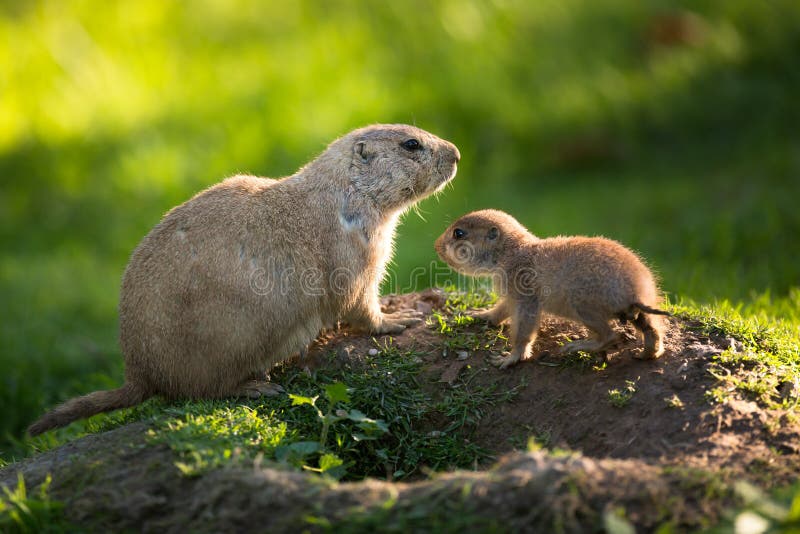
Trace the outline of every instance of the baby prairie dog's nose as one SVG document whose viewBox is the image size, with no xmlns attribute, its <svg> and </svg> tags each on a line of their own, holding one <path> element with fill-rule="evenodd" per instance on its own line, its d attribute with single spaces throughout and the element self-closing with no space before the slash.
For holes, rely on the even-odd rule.
<svg viewBox="0 0 800 534">
<path fill-rule="evenodd" d="M 441 256 L 443 252 L 444 248 L 444 234 L 442 234 L 435 240 L 434 244 L 434 248 L 437 253 Z"/>
</svg>

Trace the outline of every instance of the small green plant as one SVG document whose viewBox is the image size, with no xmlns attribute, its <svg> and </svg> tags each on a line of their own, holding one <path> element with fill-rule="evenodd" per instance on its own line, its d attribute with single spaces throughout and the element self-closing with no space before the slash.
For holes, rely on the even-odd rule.
<svg viewBox="0 0 800 534">
<path fill-rule="evenodd" d="M 556 365 L 564 368 L 571 367 L 576 367 L 584 370 L 591 369 L 597 371 L 605 369 L 606 365 L 604 362 L 598 362 L 598 358 L 594 354 L 582 351 L 578 351 L 576 352 L 566 353 L 561 357 Z"/>
<path fill-rule="evenodd" d="M 680 398 L 679 398 L 677 394 L 674 394 L 670 397 L 664 397 L 664 401 L 668 407 L 678 409 L 682 409 L 686 406 Z"/>
<path fill-rule="evenodd" d="M 626 380 L 626 385 L 623 389 L 613 388 L 608 391 L 608 399 L 611 405 L 620 408 L 626 406 L 636 392 L 636 382 L 632 380 Z"/>
<path fill-rule="evenodd" d="M 51 532 L 64 532 L 69 530 L 69 526 L 63 518 L 63 503 L 51 500 L 48 494 L 51 481 L 49 474 L 34 495 L 29 495 L 26 486 L 22 473 L 18 473 L 17 488 L 11 489 L 3 487 L 3 492 L 0 496 L 0 532 L 16 533 Z"/>
<path fill-rule="evenodd" d="M 391 426 L 391 432 L 385 433 L 377 440 L 355 441 L 359 430 L 351 420 L 343 420 L 330 426 L 327 445 L 347 466 L 346 478 L 353 479 L 374 476 L 401 479 L 423 470 L 473 466 L 489 453 L 467 440 L 460 422 L 449 432 L 443 432 L 443 428 L 450 428 L 449 420 L 442 423 L 442 429 L 430 429 L 428 423 L 432 417 L 443 417 L 437 408 L 438 402 L 418 384 L 418 376 L 423 366 L 422 353 L 411 350 L 401 350 L 391 342 L 381 342 L 375 346 L 380 352 L 375 355 L 363 354 L 363 359 L 347 363 L 341 367 L 321 368 L 312 376 L 292 366 L 277 369 L 272 377 L 288 389 L 310 398 L 320 393 L 322 383 L 342 382 L 347 385 L 348 408 L 356 408 L 376 419 L 384 421 Z M 262 400 L 282 413 L 290 428 L 303 440 L 314 439 L 314 444 L 307 447 L 319 447 L 321 421 L 316 410 L 293 406 L 289 396 Z M 324 393 L 317 403 L 324 416 L 327 409 Z"/>
<path fill-rule="evenodd" d="M 296 465 L 301 465 L 305 469 L 327 474 L 335 478 L 339 478 L 345 474 L 346 468 L 342 459 L 328 450 L 328 435 L 333 424 L 342 421 L 349 421 L 355 424 L 356 430 L 352 432 L 352 438 L 357 442 L 375 440 L 390 430 L 384 421 L 368 418 L 364 413 L 355 409 L 346 410 L 342 409 L 336 409 L 337 405 L 351 402 L 346 385 L 340 382 L 335 383 L 324 386 L 324 391 L 327 402 L 327 409 L 324 413 L 318 405 L 319 395 L 311 397 L 289 394 L 293 406 L 310 405 L 315 411 L 321 426 L 319 442 L 302 441 L 279 447 L 276 451 L 276 459 Z M 305 464 L 307 457 L 317 453 L 321 454 L 318 468 L 311 467 Z M 343 442 L 339 439 L 336 444 L 341 448 Z"/>
<path fill-rule="evenodd" d="M 705 399 L 711 404 L 722 404 L 726 402 L 730 398 L 732 389 L 727 387 L 722 386 L 718 386 L 705 391 L 704 394 Z"/>
<path fill-rule="evenodd" d="M 545 449 L 550 446 L 552 437 L 550 429 L 545 428 L 541 429 L 535 425 L 523 424 L 520 432 L 509 437 L 508 442 L 512 445 L 514 449 L 531 451 Z"/>
</svg>

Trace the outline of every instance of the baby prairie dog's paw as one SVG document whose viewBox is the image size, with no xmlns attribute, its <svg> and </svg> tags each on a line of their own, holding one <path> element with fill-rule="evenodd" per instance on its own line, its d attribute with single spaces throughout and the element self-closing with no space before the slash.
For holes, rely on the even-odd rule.
<svg viewBox="0 0 800 534">
<path fill-rule="evenodd" d="M 634 354 L 634 358 L 641 360 L 652 360 L 660 358 L 664 354 L 665 350 L 662 346 L 660 349 L 654 350 L 646 348 L 639 352 Z"/>
<path fill-rule="evenodd" d="M 515 364 L 520 361 L 520 355 L 515 353 L 505 351 L 499 354 L 492 354 L 489 358 L 490 363 L 500 369 L 504 369 L 510 366 Z"/>
</svg>

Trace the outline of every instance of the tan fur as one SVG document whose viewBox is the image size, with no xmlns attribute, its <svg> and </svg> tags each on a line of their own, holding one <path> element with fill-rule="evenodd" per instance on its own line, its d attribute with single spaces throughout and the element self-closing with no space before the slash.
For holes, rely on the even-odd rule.
<svg viewBox="0 0 800 534">
<path fill-rule="evenodd" d="M 602 351 L 615 342 L 618 336 L 609 323 L 614 318 L 631 320 L 644 335 L 645 347 L 639 358 L 657 358 L 663 354 L 664 312 L 657 309 L 661 299 L 654 276 L 637 255 L 616 241 L 598 237 L 559 237 L 540 239 L 531 234 L 510 215 L 496 210 L 482 210 L 465 215 L 452 224 L 436 241 L 435 247 L 440 257 L 456 270 L 464 274 L 491 276 L 500 299 L 492 309 L 476 314 L 479 318 L 498 324 L 511 318 L 511 355 L 493 357 L 493 363 L 503 368 L 530 357 L 530 351 L 538 331 L 542 313 L 550 313 L 583 323 L 594 333 L 592 338 L 569 343 L 562 352 L 583 351 Z M 456 228 L 466 234 L 459 240 L 454 235 Z"/>
<path fill-rule="evenodd" d="M 382 314 L 377 291 L 392 251 L 393 236 L 399 215 L 416 201 L 441 189 L 454 176 L 460 155 L 454 145 L 420 129 L 403 125 L 376 125 L 356 130 L 332 143 L 324 153 L 293 175 L 277 181 L 250 176 L 230 177 L 170 211 L 135 249 L 123 277 L 120 300 L 120 343 L 126 365 L 126 384 L 119 390 L 95 393 L 66 403 L 30 426 L 33 435 L 92 414 L 135 404 L 150 396 L 202 398 L 231 396 L 248 389 L 247 382 L 293 354 L 303 351 L 322 329 L 342 320 L 376 334 L 397 333 L 419 319 L 412 313 Z M 401 144 L 413 137 L 423 148 L 411 151 Z"/>
</svg>

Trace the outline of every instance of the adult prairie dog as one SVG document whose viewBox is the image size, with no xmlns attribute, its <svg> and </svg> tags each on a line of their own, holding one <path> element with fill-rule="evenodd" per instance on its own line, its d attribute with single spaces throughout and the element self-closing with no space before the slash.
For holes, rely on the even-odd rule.
<svg viewBox="0 0 800 534">
<path fill-rule="evenodd" d="M 30 426 L 29 433 L 35 435 L 97 413 L 138 404 L 150 396 L 208 398 L 271 392 L 269 384 L 250 381 L 284 359 L 304 349 L 322 330 L 342 320 L 376 334 L 398 333 L 420 319 L 415 312 L 381 313 L 377 292 L 391 254 L 394 231 L 401 213 L 417 201 L 441 189 L 455 175 L 460 153 L 454 145 L 416 127 L 401 125 L 375 125 L 353 131 L 329 145 L 323 153 L 292 176 L 277 181 L 251 176 L 234 176 L 206 190 L 166 214 L 134 250 L 122 281 L 120 300 L 120 343 L 125 362 L 125 384 L 117 390 L 96 392 L 68 401 Z"/>
<path fill-rule="evenodd" d="M 562 353 L 581 351 L 602 351 L 614 343 L 619 336 L 610 325 L 611 319 L 630 320 L 644 335 L 644 350 L 637 357 L 644 359 L 659 358 L 663 353 L 664 321 L 662 315 L 669 315 L 658 309 L 661 298 L 653 275 L 637 255 L 616 241 L 598 237 L 559 237 L 540 239 L 533 235 L 509 214 L 495 210 L 483 210 L 470 213 L 458 219 L 437 239 L 435 247 L 440 257 L 458 272 L 475 276 L 491 276 L 499 299 L 493 308 L 477 313 L 476 317 L 498 324 L 510 318 L 512 351 L 508 355 L 492 356 L 492 363 L 503 369 L 529 357 L 538 332 L 542 313 L 549 313 L 581 322 L 591 330 L 593 335 L 588 339 L 571 342 L 562 348 Z"/>
</svg>

